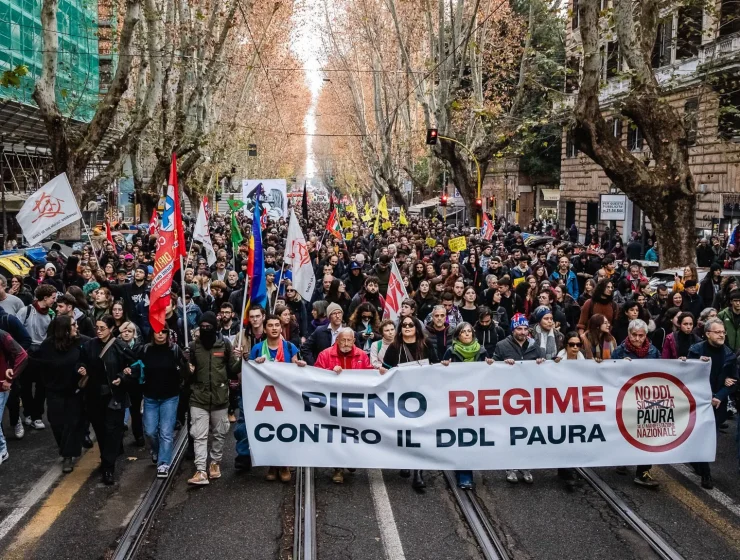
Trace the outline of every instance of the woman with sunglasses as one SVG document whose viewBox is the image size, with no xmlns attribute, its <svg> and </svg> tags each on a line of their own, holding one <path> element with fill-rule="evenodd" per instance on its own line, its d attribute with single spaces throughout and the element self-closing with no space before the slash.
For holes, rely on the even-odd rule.
<svg viewBox="0 0 740 560">
<path fill-rule="evenodd" d="M 285 304 L 291 311 L 297 322 L 301 339 L 301 344 L 304 343 L 308 334 L 309 313 L 306 304 L 301 296 L 297 291 L 290 280 L 286 279 L 285 290 Z"/>
<path fill-rule="evenodd" d="M 169 329 L 166 327 L 159 332 L 153 332 L 151 342 L 140 347 L 138 355 L 140 365 L 136 368 L 134 377 L 141 387 L 144 403 L 143 422 L 145 435 L 150 445 L 152 462 L 157 466 L 157 478 L 164 478 L 168 477 L 173 451 L 173 434 L 175 428 L 181 383 L 188 373 L 188 364 L 184 354 L 177 345 L 172 343 Z"/>
<path fill-rule="evenodd" d="M 376 307 L 368 302 L 364 302 L 359 305 L 349 319 L 348 325 L 355 333 L 355 344 L 369 355 L 372 343 L 380 339 L 379 326 L 379 318 Z"/>
<path fill-rule="evenodd" d="M 583 346 L 583 342 L 577 332 L 571 331 L 566 334 L 565 339 L 566 340 L 564 348 L 557 354 L 555 361 L 558 362 L 564 359 L 569 360 L 582 360 L 586 359 L 581 350 Z"/>
<path fill-rule="evenodd" d="M 126 387 L 131 378 L 130 366 L 135 360 L 135 355 L 121 340 L 113 337 L 112 331 L 115 326 L 115 319 L 110 315 L 104 315 L 97 319 L 95 325 L 96 337 L 83 344 L 78 371 L 79 375 L 88 379 L 84 382 L 86 389 L 86 410 L 100 447 L 103 484 L 114 485 L 114 476 L 115 462 L 121 448 L 124 430 L 124 417 L 126 408 L 130 407 L 131 403 Z"/>
<path fill-rule="evenodd" d="M 411 317 L 403 317 L 400 322 L 398 331 L 394 341 L 387 350 L 384 357 L 382 366 L 379 370 L 381 374 L 385 374 L 388 369 L 404 364 L 417 364 L 421 365 L 438 363 L 439 359 L 432 344 L 425 338 L 422 324 L 419 320 Z M 413 475 L 412 487 L 416 490 L 423 490 L 426 486 L 421 470 L 414 470 Z M 400 470 L 400 475 L 405 478 L 409 477 L 412 472 L 408 469 Z"/>
<path fill-rule="evenodd" d="M 476 339 L 472 325 L 467 322 L 461 322 L 455 329 L 453 339 L 451 346 L 447 349 L 441 362 L 444 366 L 448 366 L 452 362 L 486 362 L 490 365 L 494 362 L 488 355 L 485 349 Z M 472 471 L 458 471 L 456 473 L 458 487 L 462 489 L 472 489 L 474 485 L 472 475 Z"/>
</svg>

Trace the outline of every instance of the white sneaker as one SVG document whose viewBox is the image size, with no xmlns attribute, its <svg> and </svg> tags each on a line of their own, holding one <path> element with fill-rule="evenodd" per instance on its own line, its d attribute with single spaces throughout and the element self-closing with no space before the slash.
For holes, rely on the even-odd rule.
<svg viewBox="0 0 740 560">
<path fill-rule="evenodd" d="M 162 464 L 157 467 L 157 478 L 167 478 L 169 473 L 170 466 L 165 464 Z"/>
<path fill-rule="evenodd" d="M 513 483 L 517 483 L 518 482 L 518 478 L 515 470 L 507 470 L 506 473 L 506 478 L 507 482 Z"/>
<path fill-rule="evenodd" d="M 0 455 L 0 464 L 1 464 L 9 459 L 9 454 L 6 449 L 6 452 L 5 450 L 4 454 Z"/>
<path fill-rule="evenodd" d="M 42 420 L 38 419 L 40 420 L 35 420 L 32 425 L 34 429 L 40 430 L 45 429 L 46 426 L 45 425 Z"/>
<path fill-rule="evenodd" d="M 25 429 L 22 421 L 19 419 L 18 423 L 15 425 L 14 429 L 15 437 L 19 440 L 23 438 L 25 434 Z"/>
<path fill-rule="evenodd" d="M 528 470 L 521 470 L 522 477 L 525 483 L 532 484 L 533 482 L 533 477 L 530 471 Z"/>
<path fill-rule="evenodd" d="M 27 426 L 31 426 L 33 422 L 32 418 L 30 416 L 27 416 L 23 417 L 23 423 Z"/>
</svg>

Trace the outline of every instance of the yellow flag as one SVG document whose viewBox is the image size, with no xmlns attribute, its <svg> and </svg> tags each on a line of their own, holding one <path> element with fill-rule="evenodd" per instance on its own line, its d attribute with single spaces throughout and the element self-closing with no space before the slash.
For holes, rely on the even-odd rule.
<svg viewBox="0 0 740 560">
<path fill-rule="evenodd" d="M 384 220 L 388 220 L 389 218 L 386 199 L 385 194 L 380 200 L 378 204 L 378 210 Z"/>
<path fill-rule="evenodd" d="M 401 207 L 399 219 L 399 223 L 404 226 L 408 225 L 408 221 L 406 217 L 405 210 L 403 207 Z"/>
<path fill-rule="evenodd" d="M 377 215 L 376 213 L 376 218 L 374 223 L 373 232 L 374 235 L 378 235 L 380 230 L 380 213 L 378 213 Z"/>
<path fill-rule="evenodd" d="M 353 214 L 358 220 L 359 218 L 359 214 L 357 208 L 355 204 L 350 204 L 345 207 L 346 213 L 351 214 Z"/>
</svg>

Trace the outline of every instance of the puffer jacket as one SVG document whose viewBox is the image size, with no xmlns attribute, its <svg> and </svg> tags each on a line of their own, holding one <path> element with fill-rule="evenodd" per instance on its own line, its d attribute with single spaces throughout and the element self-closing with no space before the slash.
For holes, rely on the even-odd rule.
<svg viewBox="0 0 740 560">
<path fill-rule="evenodd" d="M 234 353 L 231 343 L 219 335 L 211 350 L 205 348 L 199 338 L 192 341 L 189 347 L 189 362 L 196 368 L 189 376 L 191 394 L 190 399 L 190 406 L 209 411 L 221 410 L 228 407 L 229 397 L 229 379 L 236 379 L 240 371 L 241 361 Z"/>
<path fill-rule="evenodd" d="M 340 355 L 337 344 L 320 352 L 314 364 L 315 367 L 329 370 L 333 370 L 335 366 L 339 366 L 343 369 L 373 369 L 368 356 L 364 351 L 353 345 L 351 354 L 347 355 Z"/>
<path fill-rule="evenodd" d="M 534 339 L 528 338 L 524 345 L 519 345 L 514 339 L 512 334 L 498 343 L 494 351 L 493 358 L 496 361 L 503 361 L 507 359 L 512 359 L 518 361 L 536 360 L 544 357 L 544 350 L 538 345 Z"/>
</svg>

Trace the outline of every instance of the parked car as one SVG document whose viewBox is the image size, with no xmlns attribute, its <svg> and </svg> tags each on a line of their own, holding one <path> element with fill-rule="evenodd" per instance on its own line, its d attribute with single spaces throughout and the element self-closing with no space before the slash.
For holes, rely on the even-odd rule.
<svg viewBox="0 0 740 560">
<path fill-rule="evenodd" d="M 650 277 L 649 284 L 652 292 L 656 291 L 659 284 L 665 284 L 671 291 L 677 274 L 681 278 L 683 275 L 683 267 L 681 268 L 670 268 L 661 270 L 656 272 Z M 721 272 L 721 277 L 732 276 L 736 276 L 740 280 L 740 271 L 723 269 Z M 708 273 L 710 268 L 703 267 L 697 268 L 698 280 L 700 283 Z"/>
</svg>

